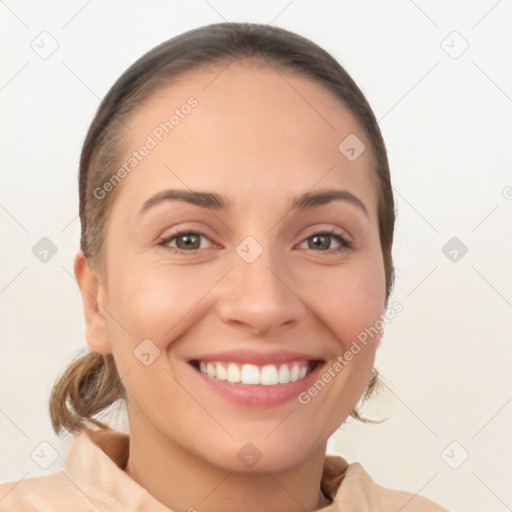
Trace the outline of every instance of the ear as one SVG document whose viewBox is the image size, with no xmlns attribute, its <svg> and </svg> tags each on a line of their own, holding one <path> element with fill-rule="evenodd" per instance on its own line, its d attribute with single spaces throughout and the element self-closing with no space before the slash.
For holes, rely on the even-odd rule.
<svg viewBox="0 0 512 512">
<path fill-rule="evenodd" d="M 103 286 L 98 277 L 90 268 L 82 250 L 79 250 L 75 256 L 74 265 L 74 272 L 82 297 L 86 327 L 85 331 L 86 341 L 90 348 L 97 353 L 106 354 L 112 353 L 108 335 L 105 298 Z"/>
</svg>

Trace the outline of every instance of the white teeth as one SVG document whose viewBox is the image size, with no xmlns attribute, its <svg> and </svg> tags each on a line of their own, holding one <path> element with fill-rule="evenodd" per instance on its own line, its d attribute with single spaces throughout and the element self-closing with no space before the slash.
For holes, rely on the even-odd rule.
<svg viewBox="0 0 512 512">
<path fill-rule="evenodd" d="M 215 368 L 216 372 L 215 377 L 220 380 L 226 380 L 227 378 L 227 374 L 226 370 L 222 364 L 221 363 L 217 363 Z"/>
<path fill-rule="evenodd" d="M 257 366 L 250 364 L 243 364 L 241 372 L 241 382 L 244 384 L 259 384 L 259 370 Z"/>
<path fill-rule="evenodd" d="M 290 382 L 290 372 L 288 366 L 289 365 L 281 365 L 279 369 L 278 377 L 279 381 L 279 383 L 286 383 Z"/>
<path fill-rule="evenodd" d="M 225 380 L 232 383 L 240 383 L 248 385 L 257 385 L 259 384 L 269 386 L 294 382 L 305 377 L 308 373 L 308 361 L 300 361 L 277 365 L 270 364 L 261 367 L 251 364 L 246 364 L 240 365 L 236 363 L 206 362 L 199 362 L 199 363 L 199 370 L 204 374 L 219 380 Z"/>
<path fill-rule="evenodd" d="M 214 365 L 211 363 L 207 363 L 206 367 L 207 371 L 207 375 L 211 377 L 215 377 L 216 375 L 216 373 Z"/>
<path fill-rule="evenodd" d="M 297 365 L 293 365 L 291 370 L 290 373 L 290 378 L 291 382 L 294 382 L 298 380 L 299 379 L 300 371 L 300 367 Z"/>
<path fill-rule="evenodd" d="M 263 385 L 275 385 L 279 383 L 278 374 L 277 369 L 275 365 L 266 365 L 261 369 L 260 382 Z M 285 366 L 287 365 L 282 365 Z"/>
<path fill-rule="evenodd" d="M 240 382 L 240 372 L 239 368 L 236 364 L 232 363 L 231 362 L 228 366 L 227 371 L 227 376 L 226 380 L 232 383 L 236 383 Z"/>
</svg>

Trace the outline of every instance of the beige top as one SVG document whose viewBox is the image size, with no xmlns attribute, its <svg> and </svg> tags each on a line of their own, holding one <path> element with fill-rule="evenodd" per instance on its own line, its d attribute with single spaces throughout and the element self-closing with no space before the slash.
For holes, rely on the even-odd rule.
<svg viewBox="0 0 512 512">
<path fill-rule="evenodd" d="M 53 474 L 0 484 L 0 512 L 54 512 L 58 511 L 95 512 L 173 512 L 154 498 L 149 492 L 130 477 L 124 470 L 128 460 L 129 448 L 129 435 L 112 429 L 95 431 L 85 428 L 79 433 L 67 456 L 65 470 Z M 448 512 L 446 509 L 423 497 L 411 493 L 388 489 L 377 485 L 358 462 L 349 464 L 343 457 L 326 455 L 321 482 L 322 491 L 333 503 L 319 510 L 323 512 Z"/>
</svg>

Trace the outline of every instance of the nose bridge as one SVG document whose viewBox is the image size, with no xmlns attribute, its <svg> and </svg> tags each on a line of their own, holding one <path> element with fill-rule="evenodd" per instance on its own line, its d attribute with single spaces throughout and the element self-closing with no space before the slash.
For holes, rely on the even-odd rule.
<svg viewBox="0 0 512 512">
<path fill-rule="evenodd" d="M 287 281 L 286 265 L 279 263 L 279 257 L 273 247 L 265 247 L 253 237 L 247 237 L 237 246 L 233 256 L 233 267 L 226 278 L 222 295 L 219 300 L 218 313 L 224 321 L 245 324 L 254 331 L 263 332 L 290 322 L 299 320 L 304 313 L 305 306 L 299 298 L 294 294 Z M 269 236 L 264 239 L 269 240 L 273 237 Z"/>
<path fill-rule="evenodd" d="M 236 250 L 235 267 L 233 270 L 237 273 L 240 280 L 237 284 L 237 288 L 246 294 L 255 296 L 262 295 L 268 300 L 274 300 L 284 293 L 283 287 L 286 288 L 283 282 L 285 277 L 284 264 L 279 267 L 275 249 L 268 245 L 264 248 L 255 242 L 249 241 L 245 241 L 238 246 Z"/>
</svg>

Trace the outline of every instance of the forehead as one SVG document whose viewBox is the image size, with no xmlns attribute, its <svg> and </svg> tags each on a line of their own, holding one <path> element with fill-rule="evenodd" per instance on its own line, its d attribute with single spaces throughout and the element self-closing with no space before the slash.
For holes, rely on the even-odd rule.
<svg viewBox="0 0 512 512">
<path fill-rule="evenodd" d="M 247 149 L 255 146 L 260 147 L 262 141 L 272 143 L 295 141 L 299 139 L 321 149 L 336 149 L 336 143 L 351 133 L 358 133 L 361 138 L 366 136 L 350 110 L 329 90 L 321 84 L 294 71 L 280 68 L 275 65 L 256 62 L 241 61 L 222 64 L 209 65 L 180 75 L 170 83 L 159 88 L 133 112 L 129 124 L 136 129 L 127 136 L 133 144 L 141 129 L 146 133 L 157 123 L 164 122 L 191 97 L 197 100 L 198 108 L 194 108 L 189 121 L 173 128 L 173 135 L 177 137 L 181 134 L 194 138 L 197 142 L 218 139 L 223 135 L 229 135 L 233 142 L 244 141 Z"/>
<path fill-rule="evenodd" d="M 272 66 L 243 62 L 233 62 L 198 69 L 181 75 L 171 83 L 161 87 L 135 110 L 128 121 L 130 130 L 125 139 L 127 150 L 124 160 L 150 140 L 152 148 L 137 165 L 123 184 L 132 204 L 143 202 L 144 198 L 162 188 L 189 188 L 220 191 L 227 196 L 244 198 L 267 197 L 279 190 L 289 191 L 289 196 L 296 196 L 315 187 L 344 186 L 363 195 L 371 208 L 375 198 L 370 144 L 362 128 L 348 108 L 322 85 L 296 73 Z M 356 160 L 351 161 L 338 147 L 344 140 L 357 141 L 366 148 Z"/>
</svg>

